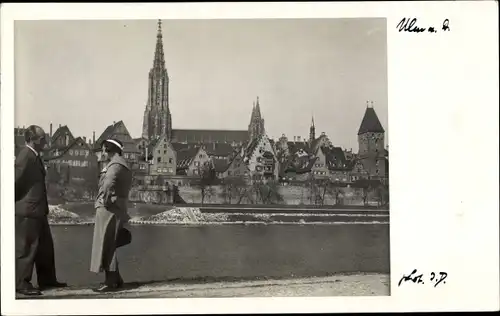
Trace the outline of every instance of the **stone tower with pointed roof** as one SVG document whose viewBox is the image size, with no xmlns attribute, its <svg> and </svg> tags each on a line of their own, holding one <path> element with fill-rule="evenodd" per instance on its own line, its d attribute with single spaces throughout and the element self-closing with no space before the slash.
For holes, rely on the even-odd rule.
<svg viewBox="0 0 500 316">
<path fill-rule="evenodd" d="M 367 101 L 367 107 L 358 132 L 358 146 L 359 144 L 358 157 L 371 177 L 385 177 L 385 131 L 373 107 L 373 101 L 370 107 Z"/>
<path fill-rule="evenodd" d="M 264 121 L 261 114 L 260 110 L 259 97 L 257 97 L 256 103 L 254 102 L 253 108 L 251 116 L 250 123 L 248 129 L 249 138 L 250 142 L 257 137 L 265 134 Z"/>
<path fill-rule="evenodd" d="M 142 137 L 149 140 L 156 139 L 164 135 L 170 140 L 172 136 L 172 119 L 169 104 L 169 78 L 165 64 L 163 45 L 161 23 L 159 19 L 158 24 L 157 38 L 153 63 L 153 67 L 149 70 L 148 91 L 148 97 L 144 113 Z"/>
</svg>

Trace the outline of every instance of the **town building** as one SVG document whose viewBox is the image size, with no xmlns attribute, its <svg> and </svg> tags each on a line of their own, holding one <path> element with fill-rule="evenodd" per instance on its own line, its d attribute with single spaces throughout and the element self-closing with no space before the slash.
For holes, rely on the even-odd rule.
<svg viewBox="0 0 500 316">
<path fill-rule="evenodd" d="M 97 158 L 94 154 L 91 145 L 86 142 L 83 138 L 77 137 L 66 147 L 51 148 L 49 156 L 45 157 L 45 158 L 48 169 L 48 181 L 52 183 L 57 183 L 65 185 L 73 185 L 80 186 L 83 188 L 88 185 L 92 185 L 98 181 L 99 171 L 97 163 Z"/>
<path fill-rule="evenodd" d="M 380 122 L 373 106 L 373 101 L 370 107 L 367 101 L 367 106 L 358 133 L 358 140 L 359 148 L 357 158 L 363 165 L 364 169 L 368 174 L 369 177 L 373 179 L 384 179 L 387 177 L 386 172 L 386 159 L 388 153 L 385 147 L 385 131 Z"/>
<path fill-rule="evenodd" d="M 272 143 L 265 133 L 253 139 L 246 149 L 245 154 L 244 163 L 246 163 L 253 179 L 277 179 L 279 171 L 279 163 Z"/>
<path fill-rule="evenodd" d="M 144 159 L 141 157 L 143 153 L 138 150 L 137 145 L 133 138 L 132 138 L 123 121 L 121 120 L 117 122 L 113 122 L 113 124 L 109 125 L 94 143 L 93 149 L 96 155 L 99 160 L 101 159 L 102 143 L 107 139 L 114 138 L 120 140 L 123 144 L 123 155 L 125 159 L 131 168 L 132 171 L 137 171 L 140 167 L 139 160 Z"/>
<path fill-rule="evenodd" d="M 150 165 L 151 165 L 149 174 L 154 175 L 158 175 L 171 176 L 176 175 L 177 169 L 177 157 L 175 149 L 172 145 L 168 140 L 166 136 L 153 140 L 150 145 L 150 149 L 151 157 L 149 157 L 151 162 Z"/>
</svg>

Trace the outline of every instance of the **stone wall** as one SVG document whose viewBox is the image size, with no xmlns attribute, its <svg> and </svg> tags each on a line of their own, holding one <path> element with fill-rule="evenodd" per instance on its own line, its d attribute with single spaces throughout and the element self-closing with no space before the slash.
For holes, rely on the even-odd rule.
<svg viewBox="0 0 500 316">
<path fill-rule="evenodd" d="M 279 186 L 279 193 L 283 198 L 284 204 L 293 205 L 308 205 L 321 204 L 321 202 L 317 201 L 313 195 L 311 198 L 311 189 L 299 186 L 290 185 L 288 186 Z M 148 191 L 132 189 L 130 195 L 130 202 L 142 202 L 156 204 L 172 204 L 171 198 L 167 192 L 161 191 Z M 340 188 L 339 203 L 345 205 L 363 205 L 363 190 L 356 188 Z M 212 186 L 206 192 L 204 200 L 204 204 L 225 204 L 229 202 L 223 196 L 223 186 Z M 182 186 L 178 188 L 180 195 L 186 203 L 201 203 L 201 191 L 198 187 L 192 186 Z M 240 204 L 254 204 L 257 199 L 255 195 L 250 193 L 246 195 L 241 199 Z M 334 195 L 326 193 L 324 197 L 324 205 L 336 205 L 336 199 Z M 377 205 L 377 197 L 374 191 L 368 193 L 368 201 L 370 205 Z M 234 196 L 231 200 L 231 204 L 237 204 L 240 196 Z M 318 188 L 318 193 L 322 195 L 322 189 Z"/>
</svg>

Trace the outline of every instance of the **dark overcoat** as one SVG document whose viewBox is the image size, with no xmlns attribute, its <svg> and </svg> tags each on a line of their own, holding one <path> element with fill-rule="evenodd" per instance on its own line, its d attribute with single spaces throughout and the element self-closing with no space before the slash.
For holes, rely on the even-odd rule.
<svg viewBox="0 0 500 316">
<path fill-rule="evenodd" d="M 97 273 L 104 271 L 117 271 L 118 267 L 118 263 L 116 253 L 116 240 L 118 231 L 130 218 L 127 211 L 128 197 L 132 182 L 132 173 L 125 159 L 121 156 L 115 155 L 107 165 L 101 172 L 98 192 L 95 204 L 96 213 L 95 220 L 93 240 L 90 271 Z"/>
<path fill-rule="evenodd" d="M 25 147 L 19 152 L 15 162 L 15 215 L 17 216 L 35 218 L 44 218 L 49 212 L 45 179 L 46 171 L 43 163 L 40 157 L 35 154 L 29 147 Z"/>
</svg>

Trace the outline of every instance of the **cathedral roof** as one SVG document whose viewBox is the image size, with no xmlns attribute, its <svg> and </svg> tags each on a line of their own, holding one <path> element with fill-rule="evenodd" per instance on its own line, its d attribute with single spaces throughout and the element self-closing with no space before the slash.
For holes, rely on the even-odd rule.
<svg viewBox="0 0 500 316">
<path fill-rule="evenodd" d="M 209 155 L 218 156 L 229 156 L 233 153 L 234 149 L 229 143 L 213 143 L 209 144 L 205 144 L 205 148 L 207 152 Z"/>
<path fill-rule="evenodd" d="M 214 130 L 192 129 L 172 129 L 172 139 L 176 142 L 181 142 L 194 143 L 199 142 L 210 143 L 215 142 L 222 143 L 243 142 L 248 140 L 248 130 Z"/>
<path fill-rule="evenodd" d="M 358 135 L 369 132 L 378 133 L 384 133 L 385 131 L 381 124 L 375 111 L 373 107 L 367 107 L 363 118 L 362 122 L 358 131 Z"/>
</svg>

